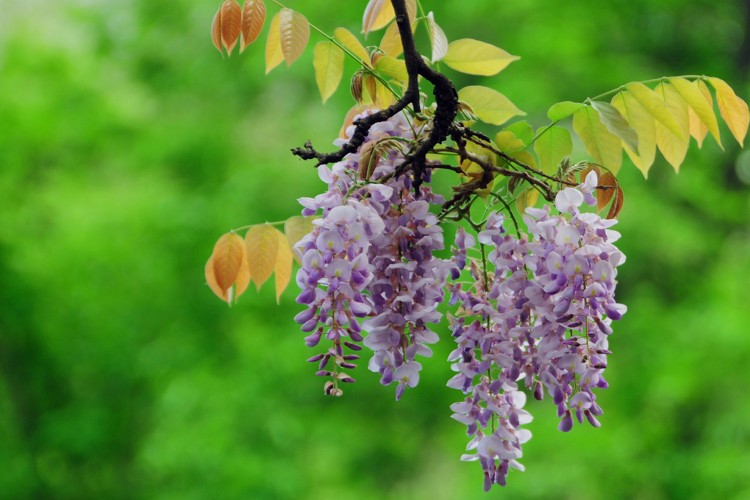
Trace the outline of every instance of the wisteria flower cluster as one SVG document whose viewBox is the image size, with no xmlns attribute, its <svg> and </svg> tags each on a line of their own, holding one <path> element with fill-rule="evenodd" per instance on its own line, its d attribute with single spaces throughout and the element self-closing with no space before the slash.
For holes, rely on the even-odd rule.
<svg viewBox="0 0 750 500">
<path fill-rule="evenodd" d="M 416 356 L 431 356 L 430 344 L 437 342 L 439 336 L 429 328 L 443 317 L 436 307 L 443 301 L 446 280 L 454 265 L 449 261 L 434 257 L 433 252 L 444 248 L 443 233 L 436 216 L 430 212 L 431 205 L 440 205 L 444 200 L 424 184 L 415 192 L 411 175 L 394 175 L 396 167 L 403 161 L 403 153 L 397 147 L 381 157 L 368 179 L 361 179 L 362 152 L 350 155 L 330 168 L 320 166 L 320 177 L 328 186 L 328 191 L 314 198 L 302 198 L 303 215 L 323 214 L 315 223 L 313 231 L 298 243 L 302 256 L 302 265 L 296 280 L 302 291 L 296 300 L 308 307 L 295 318 L 305 332 L 313 332 L 305 340 L 310 347 L 317 346 L 323 336 L 333 345 L 309 360 L 319 363 L 318 375 L 332 377 L 325 385 L 327 394 L 342 395 L 338 382 L 354 382 L 353 378 L 338 368 L 353 368 L 358 355 L 344 351 L 361 351 L 362 328 L 368 333 L 363 342 L 373 353 L 368 365 L 369 369 L 380 374 L 382 385 L 396 384 L 396 398 L 400 399 L 406 388 L 417 386 L 421 366 Z M 414 137 L 413 128 L 403 114 L 371 127 L 368 139 L 370 145 L 392 138 L 410 139 Z"/>
<path fill-rule="evenodd" d="M 560 431 L 570 431 L 575 421 L 600 426 L 596 390 L 608 387 L 604 374 L 612 321 L 620 319 L 627 308 L 615 300 L 616 269 L 626 258 L 614 245 L 620 235 L 609 228 L 617 222 L 580 209 L 585 204 L 595 204 L 596 173 L 592 171 L 580 186 L 565 188 L 556 195 L 554 208 L 528 208 L 523 218 L 528 234 L 510 235 L 503 213 L 491 212 L 475 235 L 459 226 L 451 259 L 441 259 L 433 253 L 444 248 L 442 227 L 431 209 L 445 201 L 429 188 L 429 171 L 416 191 L 412 172 L 398 175 L 397 168 L 405 156 L 399 147 L 389 148 L 371 169 L 372 145 L 397 138 L 407 141 L 415 137 L 414 126 L 401 114 L 372 127 L 365 147 L 330 167 L 320 166 L 320 176 L 329 189 L 314 198 L 302 198 L 303 215 L 319 215 L 312 231 L 297 244 L 303 262 L 296 279 L 301 291 L 296 300 L 306 308 L 296 316 L 310 347 L 326 346 L 308 361 L 318 363 L 317 375 L 326 377 L 325 393 L 342 395 L 341 383 L 355 382 L 350 373 L 364 346 L 372 352 L 367 368 L 379 374 L 382 385 L 396 384 L 396 399 L 419 382 L 421 366 L 418 356 L 429 357 L 439 337 L 431 328 L 441 321 L 445 290 L 450 292 L 448 319 L 456 347 L 448 358 L 456 374 L 446 384 L 465 396 L 451 407 L 454 419 L 466 425 L 470 440 L 462 461 L 478 460 L 484 472 L 485 491 L 495 484 L 505 485 L 509 468 L 521 469 L 522 445 L 532 437 L 526 426 L 533 418 L 525 408 L 527 388 L 539 401 L 549 394 L 557 410 Z"/>
</svg>

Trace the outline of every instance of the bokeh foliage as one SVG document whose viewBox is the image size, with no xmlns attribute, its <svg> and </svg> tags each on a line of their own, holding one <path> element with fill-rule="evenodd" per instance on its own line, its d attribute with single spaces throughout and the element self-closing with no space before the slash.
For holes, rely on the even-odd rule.
<svg viewBox="0 0 750 500">
<path fill-rule="evenodd" d="M 266 78 L 260 48 L 223 61 L 211 45 L 209 27 L 217 2 L 69 0 L 59 3 L 1 0 L 0 25 L 0 498 L 483 498 L 479 466 L 457 461 L 465 442 L 462 426 L 450 420 L 448 406 L 458 395 L 446 387 L 448 338 L 425 367 L 420 387 L 398 402 L 361 366 L 357 383 L 339 400 L 326 399 L 305 360 L 309 353 L 292 318 L 298 309 L 290 289 L 277 307 L 272 290 L 249 291 L 231 311 L 211 295 L 201 274 L 216 237 L 233 227 L 285 218 L 297 212 L 296 197 L 316 194 L 321 186 L 313 169 L 286 152 L 308 139 L 321 146 L 333 140 L 351 100 L 343 91 L 321 106 L 308 53 L 291 69 L 278 68 Z M 613 335 L 602 429 L 577 426 L 571 434 L 559 433 L 550 407 L 529 426 L 535 438 L 525 446 L 526 473 L 511 473 L 506 493 L 514 498 L 750 498 L 750 385 L 747 287 L 750 281 L 750 173 L 724 128 L 725 153 L 709 141 L 702 150 L 692 149 L 679 176 L 661 159 L 647 181 L 628 163 L 620 174 L 627 201 L 620 218 L 621 246 L 630 259 L 620 273 L 619 299 L 631 308 Z M 746 2 L 704 0 L 567 2 L 424 1 L 451 39 L 469 36 L 489 41 L 523 58 L 497 78 L 482 82 L 506 93 L 539 126 L 549 103 L 583 99 L 624 83 L 671 74 L 708 74 L 722 77 L 747 99 L 749 51 Z M 297 0 L 289 4 L 325 30 L 342 25 L 356 33 L 364 3 Z M 460 87 L 474 81 L 460 75 Z"/>
</svg>

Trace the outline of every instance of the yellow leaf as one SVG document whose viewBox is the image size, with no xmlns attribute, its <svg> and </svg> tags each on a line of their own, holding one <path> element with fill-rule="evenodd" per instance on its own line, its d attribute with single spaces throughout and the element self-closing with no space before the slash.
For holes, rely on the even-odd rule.
<svg viewBox="0 0 750 500">
<path fill-rule="evenodd" d="M 221 28 L 221 17 L 222 5 L 220 5 L 213 19 L 212 24 L 211 31 L 212 43 L 220 53 L 222 53 Z"/>
<path fill-rule="evenodd" d="M 668 110 L 680 127 L 681 135 L 676 135 L 669 129 L 657 121 L 656 124 L 656 138 L 657 146 L 662 154 L 673 167 L 677 173 L 687 153 L 689 146 L 689 121 L 688 108 L 687 104 L 673 86 L 667 83 L 660 83 L 653 91 L 662 98 Z"/>
<path fill-rule="evenodd" d="M 281 295 L 291 280 L 293 254 L 289 242 L 284 234 L 275 229 L 278 241 L 278 246 L 275 267 L 274 265 L 276 294 L 277 304 L 279 302 Z"/>
<path fill-rule="evenodd" d="M 335 92 L 341 80 L 344 66 L 344 52 L 332 42 L 322 41 L 315 45 L 313 53 L 313 63 L 316 81 L 323 102 L 326 102 L 331 95 Z"/>
<path fill-rule="evenodd" d="M 416 20 L 417 7 L 416 0 L 405 0 L 406 8 L 409 20 L 412 25 L 412 29 L 414 29 L 414 25 Z"/>
<path fill-rule="evenodd" d="M 217 295 L 222 301 L 228 302 L 227 290 L 223 290 L 218 284 L 215 277 L 213 265 L 213 254 L 206 263 L 204 271 L 206 280 L 208 285 L 215 295 Z"/>
<path fill-rule="evenodd" d="M 363 27 L 362 31 L 366 35 L 370 32 L 383 28 L 396 16 L 390 0 L 371 0 L 366 7 L 363 18 Z"/>
<path fill-rule="evenodd" d="M 386 55 L 384 55 L 378 59 L 376 65 L 375 65 L 378 72 L 385 76 L 395 80 L 401 84 L 408 82 L 408 75 L 405 63 L 403 60 L 394 58 Z"/>
<path fill-rule="evenodd" d="M 517 108 L 509 99 L 502 94 L 490 88 L 481 86 L 469 86 L 461 89 L 458 93 L 459 100 L 469 105 L 477 118 L 486 123 L 497 125 L 504 123 L 514 116 L 525 115 L 525 113 Z"/>
<path fill-rule="evenodd" d="M 234 0 L 225 0 L 221 6 L 221 41 L 230 55 L 241 33 L 241 27 L 242 9 L 238 3 Z"/>
<path fill-rule="evenodd" d="M 244 51 L 248 45 L 255 41 L 260 33 L 264 24 L 266 17 L 266 9 L 263 0 L 246 0 L 243 7 L 241 19 L 242 42 L 240 52 Z"/>
<path fill-rule="evenodd" d="M 280 11 L 272 19 L 269 29 L 265 50 L 265 55 L 266 75 L 285 60 L 281 45 L 280 22 Z"/>
<path fill-rule="evenodd" d="M 395 98 L 392 92 L 384 85 L 380 81 L 376 81 L 376 102 L 379 108 L 386 108 L 390 106 L 395 102 Z"/>
<path fill-rule="evenodd" d="M 720 113 L 731 132 L 741 147 L 748 130 L 748 124 L 750 121 L 750 114 L 747 103 L 735 94 L 731 87 L 724 81 L 718 78 L 713 77 L 709 77 L 708 80 L 716 91 L 717 100 L 719 107 Z"/>
<path fill-rule="evenodd" d="M 523 214 L 527 208 L 535 206 L 539 196 L 539 191 L 534 188 L 528 188 L 519 194 L 516 200 L 516 206 L 519 212 Z"/>
<path fill-rule="evenodd" d="M 633 96 L 646 110 L 650 114 L 660 123 L 677 136 L 683 139 L 688 140 L 687 130 L 685 132 L 666 106 L 664 100 L 652 90 L 647 87 L 642 83 L 638 82 L 627 84 L 626 88 Z"/>
<path fill-rule="evenodd" d="M 680 77 L 675 77 L 668 80 L 677 92 L 689 106 L 689 115 L 693 115 L 699 119 L 711 133 L 721 147 L 721 142 L 718 124 L 713 107 L 713 103 L 711 99 L 710 92 L 706 95 L 699 86 L 699 81 L 692 82 Z M 688 128 L 691 133 L 701 146 L 705 134 L 701 135 L 701 127 L 695 124 Z M 689 123 L 695 123 L 695 118 L 693 118 Z M 696 132 L 694 136 L 691 132 Z"/>
<path fill-rule="evenodd" d="M 278 243 L 277 230 L 269 224 L 253 225 L 247 232 L 245 238 L 245 243 L 250 274 L 252 280 L 258 289 L 271 275 L 275 267 L 278 251 Z"/>
<path fill-rule="evenodd" d="M 461 39 L 450 43 L 446 54 L 442 59 L 448 66 L 457 71 L 468 74 L 487 76 L 495 75 L 501 71 L 512 62 L 520 58 L 512 55 L 502 49 L 490 44 L 472 39 Z"/>
<path fill-rule="evenodd" d="M 448 41 L 444 32 L 436 22 L 435 23 L 433 12 L 429 12 L 427 16 L 427 21 L 428 33 L 432 49 L 431 62 L 434 63 L 442 59 L 447 54 L 448 48 Z"/>
<path fill-rule="evenodd" d="M 228 233 L 221 236 L 215 245 L 212 253 L 213 273 L 218 287 L 223 290 L 228 290 L 235 282 L 245 256 L 245 251 L 242 239 L 236 233 Z"/>
<path fill-rule="evenodd" d="M 358 58 L 360 59 L 362 63 L 368 67 L 371 67 L 370 61 L 370 57 L 367 51 L 357 38 L 350 32 L 344 28 L 340 27 L 334 30 L 334 37 L 345 47 Z"/>
<path fill-rule="evenodd" d="M 504 130 L 497 133 L 495 137 L 495 143 L 499 150 L 509 155 L 513 153 L 524 149 L 526 146 L 523 140 L 518 137 L 512 132 L 507 130 Z"/>
<path fill-rule="evenodd" d="M 284 8 L 279 11 L 280 20 L 279 24 L 281 49 L 285 59 L 287 66 L 290 66 L 303 52 L 309 40 L 310 29 L 309 24 L 305 16 L 293 10 Z"/>
<path fill-rule="evenodd" d="M 656 151 L 656 134 L 655 119 L 635 98 L 630 92 L 620 92 L 613 97 L 611 103 L 623 116 L 638 135 L 638 151 L 634 151 L 623 143 L 623 147 L 633 163 L 643 174 L 646 179 L 648 176 L 648 172 L 655 159 Z"/>
<path fill-rule="evenodd" d="M 600 119 L 597 112 L 588 105 L 573 114 L 573 128 L 582 140 L 586 149 L 596 163 L 610 170 L 615 173 L 619 170 L 622 160 L 622 144 L 620 139 L 607 130 L 607 129 Z"/>
<path fill-rule="evenodd" d="M 379 47 L 384 54 L 394 58 L 403 53 L 403 49 L 401 41 L 397 23 L 393 22 L 387 26 L 387 28 L 381 40 Z"/>
<path fill-rule="evenodd" d="M 302 255 L 301 251 L 296 248 L 296 244 L 312 231 L 314 226 L 311 222 L 317 218 L 313 216 L 292 216 L 285 221 L 284 226 L 284 230 L 287 240 L 294 252 L 295 259 L 299 262 Z"/>
</svg>

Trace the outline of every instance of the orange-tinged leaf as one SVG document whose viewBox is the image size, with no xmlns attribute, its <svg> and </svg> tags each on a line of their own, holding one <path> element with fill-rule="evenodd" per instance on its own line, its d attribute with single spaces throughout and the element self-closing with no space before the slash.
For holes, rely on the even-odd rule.
<svg viewBox="0 0 750 500">
<path fill-rule="evenodd" d="M 514 61 L 519 59 L 500 48 L 490 44 L 469 38 L 454 41 L 449 44 L 447 52 L 442 61 L 451 68 L 462 73 L 485 76 L 489 76 L 497 74 Z"/>
<path fill-rule="evenodd" d="M 293 256 L 291 248 L 286 236 L 278 230 L 274 229 L 278 240 L 276 261 L 274 266 L 276 295 L 277 303 L 279 303 L 281 295 L 290 282 L 292 271 L 292 266 Z"/>
<path fill-rule="evenodd" d="M 217 297 L 226 302 L 228 301 L 227 290 L 223 290 L 218 284 L 215 277 L 213 265 L 213 256 L 211 256 L 206 263 L 204 272 L 207 283 L 210 288 Z"/>
<path fill-rule="evenodd" d="M 713 77 L 709 77 L 708 80 L 716 91 L 716 95 L 720 113 L 731 132 L 740 145 L 743 145 L 750 121 L 750 114 L 747 103 L 735 94 L 732 88 L 724 81 L 718 78 Z"/>
<path fill-rule="evenodd" d="M 310 30 L 309 24 L 305 16 L 298 12 L 287 8 L 282 8 L 279 13 L 279 24 L 281 49 L 287 66 L 290 66 L 303 52 L 309 40 Z"/>
<path fill-rule="evenodd" d="M 357 38 L 349 31 L 341 27 L 339 27 L 334 30 L 334 36 L 342 45 L 359 59 L 361 60 L 362 64 L 368 67 L 371 67 L 370 60 L 370 56 L 367 51 Z"/>
<path fill-rule="evenodd" d="M 212 255 L 213 268 L 213 272 L 217 285 L 223 290 L 229 289 L 235 282 L 245 255 L 244 245 L 242 239 L 236 233 L 226 233 L 219 238 L 214 247 Z"/>
<path fill-rule="evenodd" d="M 211 36 L 213 44 L 220 53 L 222 53 L 221 28 L 221 17 L 222 5 L 220 5 L 213 19 L 211 29 Z"/>
<path fill-rule="evenodd" d="M 242 263 L 234 285 L 233 292 L 233 301 L 237 302 L 236 301 L 247 289 L 250 283 L 251 279 L 248 261 L 245 254 Z"/>
<path fill-rule="evenodd" d="M 344 52 L 332 42 L 322 41 L 315 45 L 313 53 L 313 64 L 315 73 L 316 83 L 323 101 L 326 102 L 331 95 L 335 92 L 342 78 L 344 66 Z"/>
<path fill-rule="evenodd" d="M 363 27 L 362 31 L 366 35 L 370 32 L 383 28 L 396 16 L 390 0 L 371 0 L 366 7 L 363 18 Z"/>
<path fill-rule="evenodd" d="M 266 8 L 263 0 L 246 0 L 243 7 L 241 22 L 242 42 L 240 52 L 244 51 L 248 45 L 254 42 L 260 33 L 264 24 L 266 17 Z"/>
<path fill-rule="evenodd" d="M 221 6 L 221 38 L 224 46 L 230 55 L 239 38 L 241 31 L 241 27 L 242 9 L 238 3 L 234 0 L 225 0 Z"/>
<path fill-rule="evenodd" d="M 607 206 L 615 194 L 618 184 L 615 177 L 610 172 L 606 172 L 598 177 L 598 184 L 601 186 L 612 186 L 608 189 L 600 188 L 596 190 L 597 210 L 600 211 Z"/>
<path fill-rule="evenodd" d="M 427 19 L 428 33 L 432 49 L 431 62 L 434 63 L 442 59 L 448 53 L 448 41 L 444 32 L 435 21 L 433 12 L 428 12 Z"/>
<path fill-rule="evenodd" d="M 373 109 L 373 104 L 356 104 L 349 110 L 345 116 L 342 126 L 339 132 L 339 137 L 343 139 L 348 139 L 347 129 L 352 125 L 355 117 L 359 115 L 368 110 Z"/>
<path fill-rule="evenodd" d="M 624 202 L 624 195 L 622 189 L 618 186 L 615 191 L 614 200 L 607 215 L 606 219 L 612 219 L 616 218 L 622 209 Z"/>
<path fill-rule="evenodd" d="M 704 126 L 709 131 L 721 147 L 721 142 L 717 119 L 713 107 L 713 103 L 709 92 L 705 94 L 699 85 L 700 81 L 691 82 L 681 77 L 675 77 L 668 80 L 671 85 L 689 106 L 689 113 L 691 126 L 688 128 L 701 146 L 705 134 L 701 134 Z M 699 124 L 694 124 L 696 118 L 703 124 L 702 128 Z M 704 83 L 703 88 L 708 91 Z"/>
<path fill-rule="evenodd" d="M 613 97 L 611 103 L 623 116 L 638 135 L 638 151 L 633 151 L 627 144 L 623 143 L 623 148 L 626 152 L 635 166 L 641 171 L 646 179 L 648 176 L 648 172 L 654 162 L 656 153 L 656 134 L 655 119 L 635 98 L 630 92 L 620 92 Z"/>
<path fill-rule="evenodd" d="M 280 11 L 272 19 L 269 29 L 265 50 L 265 57 L 266 75 L 285 60 L 281 45 L 280 20 Z"/>
<path fill-rule="evenodd" d="M 247 232 L 245 238 L 245 242 L 247 257 L 251 279 L 259 289 L 266 280 L 270 277 L 274 270 L 277 257 L 279 240 L 277 234 L 278 231 L 270 224 L 253 225 Z"/>
</svg>

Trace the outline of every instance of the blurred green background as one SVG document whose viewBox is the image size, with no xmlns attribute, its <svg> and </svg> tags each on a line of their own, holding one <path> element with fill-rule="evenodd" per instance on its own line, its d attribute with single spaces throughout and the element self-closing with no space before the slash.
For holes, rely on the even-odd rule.
<svg viewBox="0 0 750 500">
<path fill-rule="evenodd" d="M 203 267 L 217 236 L 236 226 L 285 218 L 297 212 L 296 197 L 315 195 L 322 187 L 311 165 L 293 158 L 287 150 L 311 138 L 318 147 L 331 143 L 352 100 L 343 89 L 324 107 L 317 96 L 308 52 L 290 69 L 280 68 L 264 77 L 262 44 L 224 60 L 210 44 L 209 25 L 219 1 L 89 0 L 0 0 L 0 498 L 138 499 L 283 498 L 342 499 L 570 498 L 750 498 L 750 323 L 747 318 L 750 277 L 750 163 L 723 128 L 724 153 L 709 139 L 702 150 L 693 147 L 679 176 L 661 159 L 647 181 L 627 163 L 621 174 L 627 197 L 619 228 L 628 262 L 621 270 L 618 298 L 631 308 L 611 338 L 610 389 L 601 393 L 602 429 L 578 426 L 570 434 L 560 434 L 550 401 L 529 403 L 534 437 L 525 447 L 525 473 L 511 472 L 508 488 L 483 495 L 480 467 L 458 461 L 466 441 L 463 426 L 451 420 L 448 406 L 461 395 L 446 388 L 448 338 L 425 367 L 419 390 L 409 391 L 400 403 L 361 365 L 357 383 L 338 401 L 324 398 L 293 316 L 298 309 L 291 288 L 277 307 L 271 289 L 248 292 L 232 310 L 215 298 L 204 284 Z M 742 0 L 440 1 L 423 0 L 451 39 L 472 37 L 492 42 L 523 58 L 497 77 L 481 81 L 507 94 L 539 126 L 549 104 L 562 100 L 582 100 L 629 81 L 676 74 L 709 74 L 725 78 L 743 98 L 749 96 L 748 4 Z M 287 3 L 329 32 L 339 24 L 358 32 L 365 1 L 330 2 L 291 0 Z M 459 85 L 479 81 L 461 76 Z"/>
</svg>

